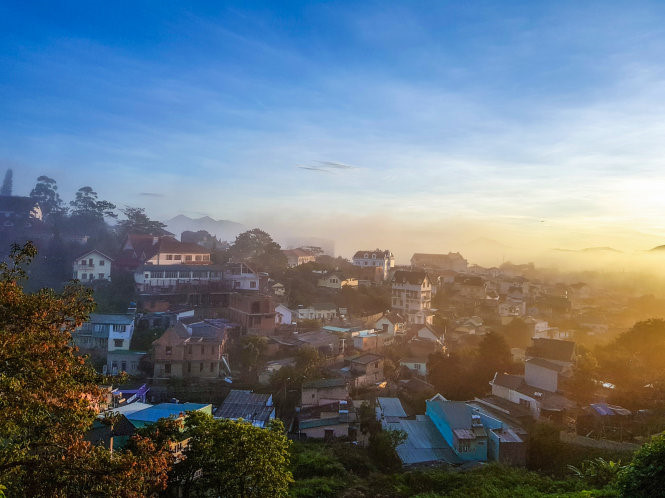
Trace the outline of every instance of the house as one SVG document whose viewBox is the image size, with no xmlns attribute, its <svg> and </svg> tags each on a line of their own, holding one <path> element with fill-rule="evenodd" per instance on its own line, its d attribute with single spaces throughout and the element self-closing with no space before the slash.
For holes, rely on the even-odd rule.
<svg viewBox="0 0 665 498">
<path fill-rule="evenodd" d="M 161 266 L 176 265 L 207 265 L 211 263 L 210 250 L 194 243 L 183 243 L 171 236 L 156 236 L 145 234 L 139 234 L 129 233 L 124 241 L 118 261 L 118 265 L 128 269 L 133 270 L 145 264 Z"/>
<path fill-rule="evenodd" d="M 416 338 L 421 340 L 426 341 L 437 343 L 443 346 L 444 342 L 444 335 L 436 330 L 429 324 L 423 324 L 419 325 L 414 325 L 410 327 L 408 333 L 411 338 Z"/>
<path fill-rule="evenodd" d="M 459 253 L 435 254 L 415 253 L 410 260 L 412 268 L 421 268 L 427 270 L 466 272 L 468 264 L 466 259 Z"/>
<path fill-rule="evenodd" d="M 242 262 L 240 263 L 228 263 L 224 266 L 223 275 L 223 279 L 227 286 L 229 288 L 236 291 L 248 291 L 257 292 L 261 290 L 262 274 L 255 271 L 247 264 Z"/>
<path fill-rule="evenodd" d="M 428 359 L 425 357 L 404 357 L 399 362 L 400 366 L 409 370 L 419 376 L 426 377 L 428 373 L 427 368 Z"/>
<path fill-rule="evenodd" d="M 407 415 L 399 398 L 389 397 L 378 397 L 376 400 L 376 404 L 375 411 L 377 420 L 381 422 L 382 426 L 387 427 L 387 424 L 394 423 L 401 419 L 407 418 Z"/>
<path fill-rule="evenodd" d="M 275 408 L 273 404 L 272 394 L 267 394 L 255 393 L 249 390 L 231 390 L 218 409 L 214 412 L 214 418 L 223 419 L 237 420 L 241 419 L 248 422 L 257 427 L 263 428 L 268 427 L 269 423 L 275 418 Z"/>
<path fill-rule="evenodd" d="M 357 439 L 357 419 L 356 412 L 352 404 L 346 400 L 338 400 L 330 403 L 301 407 L 298 417 L 298 433 L 302 436 L 315 439 L 331 440 L 340 437 L 347 437 L 353 440 Z"/>
<path fill-rule="evenodd" d="M 111 280 L 111 268 L 113 259 L 97 250 L 92 250 L 78 256 L 73 263 L 73 278 L 85 282 L 91 282 L 95 280 Z"/>
<path fill-rule="evenodd" d="M 271 286 L 271 288 L 273 295 L 280 297 L 285 296 L 286 292 L 285 286 L 280 283 L 276 283 Z"/>
<path fill-rule="evenodd" d="M 373 251 L 367 250 L 356 251 L 352 259 L 353 265 L 363 268 L 368 267 L 380 268 L 383 275 L 383 280 L 387 279 L 389 272 L 395 266 L 394 255 L 388 250 L 383 250 L 377 249 Z"/>
<path fill-rule="evenodd" d="M 541 417 L 550 418 L 559 421 L 563 421 L 563 414 L 568 410 L 574 408 L 575 404 L 563 396 L 555 392 L 550 392 L 543 389 L 528 385 L 525 380 L 524 376 L 501 373 L 497 372 L 490 384 L 492 388 L 492 395 L 504 399 L 528 409 L 535 420 Z"/>
<path fill-rule="evenodd" d="M 576 431 L 578 435 L 586 436 L 592 434 L 603 437 L 617 438 L 621 440 L 625 436 L 630 436 L 633 420 L 633 413 L 630 411 L 620 406 L 603 403 L 593 403 L 583 408 L 576 420 Z"/>
<path fill-rule="evenodd" d="M 482 422 L 480 415 L 464 402 L 448 400 L 438 394 L 426 401 L 426 414 L 432 421 L 445 440 L 459 458 L 464 461 L 476 461 L 483 462 L 488 460 L 488 434 Z"/>
<path fill-rule="evenodd" d="M 317 280 L 317 286 L 319 287 L 328 288 L 332 289 L 339 290 L 344 287 L 358 287 L 358 278 L 347 278 L 337 273 L 331 273 Z"/>
<path fill-rule="evenodd" d="M 406 334 L 407 319 L 398 313 L 394 312 L 386 312 L 380 319 L 375 322 L 374 327 L 375 329 L 393 336 Z"/>
<path fill-rule="evenodd" d="M 290 268 L 294 267 L 311 262 L 316 261 L 316 255 L 309 251 L 302 248 L 298 248 L 294 249 L 290 249 L 282 250 L 282 253 L 286 256 L 287 260 L 287 264 Z"/>
<path fill-rule="evenodd" d="M 531 386 L 551 392 L 557 392 L 559 385 L 559 379 L 561 375 L 569 376 L 571 372 L 571 368 L 545 359 L 537 358 L 531 358 L 525 361 L 525 371 L 524 378 L 526 383 Z"/>
<path fill-rule="evenodd" d="M 108 449 L 113 450 L 123 449 L 129 440 L 136 432 L 136 427 L 127 419 L 126 415 L 116 412 L 114 422 L 112 426 L 106 422 L 103 418 L 96 418 L 93 423 L 92 427 L 86 432 L 84 439 L 89 442 L 94 446 L 102 446 Z"/>
<path fill-rule="evenodd" d="M 295 337 L 295 344 L 296 348 L 300 348 L 306 346 L 314 348 L 322 355 L 326 357 L 334 357 L 340 355 L 340 347 L 342 341 L 338 335 L 324 330 L 320 330 L 297 334 Z"/>
<path fill-rule="evenodd" d="M 82 352 L 101 359 L 106 363 L 107 353 L 114 351 L 128 351 L 133 333 L 134 327 L 135 313 L 117 314 L 100 314 L 94 313 L 90 315 L 89 320 L 76 329 L 72 335 L 73 342 Z"/>
<path fill-rule="evenodd" d="M 191 289 L 203 290 L 216 288 L 222 291 L 222 266 L 217 265 L 187 264 L 174 264 L 162 265 L 146 264 L 138 266 L 134 272 L 134 280 L 138 291 L 142 294 L 163 294 Z"/>
<path fill-rule="evenodd" d="M 248 335 L 269 336 L 273 335 L 275 331 L 276 319 L 276 314 L 272 296 L 256 293 L 246 293 L 234 292 L 229 297 L 228 313 L 230 320 L 240 325 L 243 333 Z"/>
<path fill-rule="evenodd" d="M 284 305 L 280 304 L 275 307 L 275 325 L 290 325 L 295 322 L 297 314 Z"/>
<path fill-rule="evenodd" d="M 391 299 L 393 311 L 407 317 L 408 323 L 415 324 L 419 324 L 432 323 L 433 315 L 433 311 L 431 308 L 431 299 L 432 295 L 431 284 L 427 273 L 420 271 L 408 271 L 400 270 L 394 273 L 392 281 L 392 294 Z"/>
<path fill-rule="evenodd" d="M 263 367 L 262 371 L 259 374 L 259 383 L 263 385 L 270 385 L 271 376 L 282 368 L 287 366 L 291 367 L 295 366 L 296 362 L 295 358 L 291 357 L 268 361 L 267 361 Z"/>
<path fill-rule="evenodd" d="M 384 348 L 385 343 L 383 339 L 387 339 L 390 343 L 392 341 L 392 337 L 385 334 L 378 333 L 373 330 L 364 330 L 362 331 L 352 333 L 353 345 L 354 349 L 361 351 L 372 351 L 377 352 Z"/>
<path fill-rule="evenodd" d="M 532 346 L 528 347 L 526 351 L 526 356 L 527 360 L 531 358 L 541 358 L 566 367 L 570 367 L 574 363 L 576 355 L 576 347 L 575 342 L 571 341 L 545 338 L 532 338 Z"/>
<path fill-rule="evenodd" d="M 454 280 L 453 288 L 463 297 L 478 300 L 484 299 L 486 295 L 486 287 L 485 282 L 482 277 L 466 275 L 457 275 Z"/>
<path fill-rule="evenodd" d="M 145 409 L 133 412 L 125 415 L 130 422 L 137 428 L 145 427 L 153 424 L 164 418 L 169 419 L 183 420 L 188 412 L 198 411 L 212 416 L 212 405 L 203 403 L 161 403 Z"/>
<path fill-rule="evenodd" d="M 229 367 L 225 354 L 230 332 L 238 326 L 222 319 L 210 319 L 191 326 L 189 330 L 181 323 L 166 330 L 163 335 L 152 343 L 152 356 L 154 364 L 154 379 L 222 379 L 228 375 Z"/>
<path fill-rule="evenodd" d="M 508 297 L 503 302 L 498 303 L 498 314 L 501 318 L 501 323 L 505 325 L 509 323 L 514 317 L 523 317 L 526 313 L 526 302 L 521 299 Z"/>
<path fill-rule="evenodd" d="M 371 353 L 366 353 L 355 357 L 348 359 L 354 387 L 358 387 L 376 384 L 381 382 L 385 379 L 383 371 L 384 359 L 382 355 Z"/>
<path fill-rule="evenodd" d="M 115 350 L 107 352 L 106 365 L 106 373 L 113 375 L 117 375 L 122 372 L 124 372 L 130 376 L 140 376 L 144 374 L 140 367 L 141 362 L 146 356 L 148 352 L 127 350 Z"/>
<path fill-rule="evenodd" d="M 348 389 L 348 381 L 343 378 L 332 378 L 330 379 L 320 379 L 308 381 L 302 384 L 301 397 L 301 406 L 325 405 L 334 402 L 348 399 L 349 394 Z"/>
<path fill-rule="evenodd" d="M 303 320 L 307 319 L 310 320 L 331 320 L 337 317 L 337 306 L 333 303 L 319 302 L 321 303 L 314 303 L 308 307 L 299 306 L 297 309 L 298 319 Z"/>
<path fill-rule="evenodd" d="M 33 220 L 41 221 L 43 218 L 41 209 L 38 203 L 32 197 L 16 196 L 10 196 L 2 195 L 0 198 L 0 230 L 10 230 L 14 228 L 27 227 L 31 227 Z"/>
</svg>

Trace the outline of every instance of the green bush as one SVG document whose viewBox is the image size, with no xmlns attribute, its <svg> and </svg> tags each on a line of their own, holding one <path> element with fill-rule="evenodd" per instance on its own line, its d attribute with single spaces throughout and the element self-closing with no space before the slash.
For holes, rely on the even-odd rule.
<svg viewBox="0 0 665 498">
<path fill-rule="evenodd" d="M 632 461 L 619 475 L 618 486 L 622 496 L 639 498 L 644 497 L 656 498 L 665 496 L 665 435 L 661 434 L 652 438 L 650 442 L 643 445 L 635 454 Z"/>
</svg>

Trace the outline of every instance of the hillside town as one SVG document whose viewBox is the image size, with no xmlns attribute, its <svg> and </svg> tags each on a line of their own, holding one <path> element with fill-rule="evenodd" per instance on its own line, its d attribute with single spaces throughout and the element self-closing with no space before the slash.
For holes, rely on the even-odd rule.
<svg viewBox="0 0 665 498">
<path fill-rule="evenodd" d="M 93 290 L 98 308 L 72 334 L 72 343 L 100 375 L 126 380 L 108 386 L 107 404 L 98 416 L 118 415 L 113 434 L 107 425 L 95 424 L 87 435 L 92 442 L 121 450 L 132 435 L 164 418 L 181 419 L 191 412 L 207 413 L 216 419 L 241 420 L 266 429 L 275 418 L 282 421 L 289 438 L 295 441 L 346 441 L 363 446 L 369 445 L 368 416 L 375 430 L 403 434 L 394 450 L 403 467 L 438 465 L 467 468 L 489 462 L 526 467 L 534 430 L 545 421 L 558 431 L 558 440 L 577 447 L 631 451 L 664 421 L 656 409 L 657 387 L 646 385 L 638 400 L 616 379 L 591 351 L 626 327 L 624 312 L 634 297 L 543 270 L 531 263 L 484 267 L 468 261 L 460 252 L 413 253 L 404 266 L 390 249 L 361 247 L 348 260 L 312 246 L 283 249 L 265 232 L 256 228 L 239 234 L 234 240 L 220 241 L 214 234 L 186 232 L 176 236 L 138 210 L 125 210 L 126 219 L 112 227 L 104 222 L 104 209 L 113 209 L 109 203 L 60 216 L 52 204 L 46 217 L 36 197 L 0 197 L 4 237 L 20 234 L 53 258 L 70 251 L 69 278 Z"/>
</svg>

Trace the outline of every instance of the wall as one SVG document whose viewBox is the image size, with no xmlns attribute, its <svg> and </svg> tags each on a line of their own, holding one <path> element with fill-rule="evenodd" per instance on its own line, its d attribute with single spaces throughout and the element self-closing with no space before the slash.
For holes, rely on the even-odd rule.
<svg viewBox="0 0 665 498">
<path fill-rule="evenodd" d="M 551 392 L 556 392 L 558 388 L 558 372 L 552 370 L 532 363 L 528 361 L 525 364 L 525 380 L 528 385 Z"/>
</svg>

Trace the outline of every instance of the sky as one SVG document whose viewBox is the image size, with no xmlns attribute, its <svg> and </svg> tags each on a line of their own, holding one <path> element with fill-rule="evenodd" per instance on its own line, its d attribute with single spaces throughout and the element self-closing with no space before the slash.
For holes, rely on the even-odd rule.
<svg viewBox="0 0 665 498">
<path fill-rule="evenodd" d="M 483 245 L 497 254 L 505 248 L 579 248 L 605 245 L 636 252 L 665 242 L 665 2 L 485 2 L 421 1 L 399 2 L 178 2 L 163 0 L 151 2 L 0 2 L 0 169 L 14 169 L 14 193 L 27 195 L 40 174 L 57 179 L 63 197 L 70 200 L 78 187 L 88 185 L 119 206 L 140 206 L 158 220 L 181 214 L 231 220 L 284 235 L 310 235 L 334 238 L 341 254 L 349 256 L 355 248 L 392 247 L 403 262 L 414 251 L 445 252 Z"/>
</svg>

